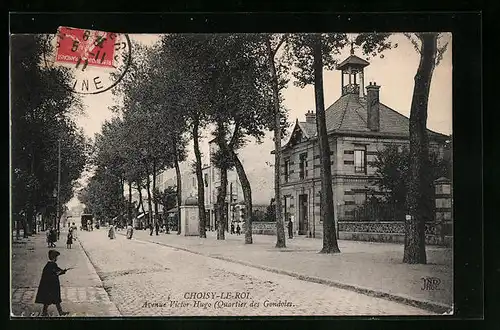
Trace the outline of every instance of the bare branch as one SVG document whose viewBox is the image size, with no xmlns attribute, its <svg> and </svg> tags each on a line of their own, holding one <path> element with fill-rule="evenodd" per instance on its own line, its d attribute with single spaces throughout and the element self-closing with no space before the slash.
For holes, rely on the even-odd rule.
<svg viewBox="0 0 500 330">
<path fill-rule="evenodd" d="M 443 46 L 439 47 L 438 46 L 437 53 L 436 62 L 436 66 L 439 65 L 439 64 L 443 58 L 449 44 L 449 42 L 446 42 Z"/>
<path fill-rule="evenodd" d="M 421 33 L 416 34 L 408 33 L 404 33 L 404 36 L 409 39 L 417 53 L 421 54 L 421 46 L 415 38 L 416 36 L 421 42 Z"/>
</svg>

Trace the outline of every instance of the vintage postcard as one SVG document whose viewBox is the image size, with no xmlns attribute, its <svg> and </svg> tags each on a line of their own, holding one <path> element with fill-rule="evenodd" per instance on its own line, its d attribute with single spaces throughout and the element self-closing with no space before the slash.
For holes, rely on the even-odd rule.
<svg viewBox="0 0 500 330">
<path fill-rule="evenodd" d="M 50 34 L 11 34 L 10 70 L 11 82 L 11 313 L 12 317 L 257 316 L 387 316 L 453 314 L 452 47 L 452 33 L 403 33 L 241 34 L 140 34 L 103 31 L 83 26 L 61 26 Z"/>
</svg>

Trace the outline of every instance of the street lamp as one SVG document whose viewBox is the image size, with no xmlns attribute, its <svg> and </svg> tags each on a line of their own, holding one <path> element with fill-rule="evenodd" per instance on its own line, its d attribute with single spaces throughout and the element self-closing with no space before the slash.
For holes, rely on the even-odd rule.
<svg viewBox="0 0 500 330">
<path fill-rule="evenodd" d="M 58 169 L 57 190 L 57 207 L 56 211 L 57 231 L 57 240 L 59 240 L 60 230 L 60 217 L 59 213 L 60 203 L 60 194 L 61 174 L 61 140 L 59 137 L 58 142 Z"/>
</svg>

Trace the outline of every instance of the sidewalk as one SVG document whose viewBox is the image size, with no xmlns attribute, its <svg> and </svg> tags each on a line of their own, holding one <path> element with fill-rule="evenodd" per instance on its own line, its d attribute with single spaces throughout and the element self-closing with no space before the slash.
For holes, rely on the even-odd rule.
<svg viewBox="0 0 500 330">
<path fill-rule="evenodd" d="M 383 297 L 406 304 L 440 313 L 451 311 L 453 293 L 452 258 L 451 249 L 432 246 L 427 247 L 427 265 L 411 265 L 402 263 L 403 253 L 403 245 L 397 244 L 377 243 L 339 240 L 340 254 L 328 255 L 318 253 L 322 247 L 322 240 L 300 236 L 286 240 L 287 249 L 275 249 L 276 237 L 265 235 L 253 235 L 253 245 L 244 245 L 244 235 L 231 235 L 226 233 L 226 241 L 216 241 L 216 232 L 207 232 L 207 240 L 194 237 L 179 236 L 174 233 L 149 236 L 149 231 L 137 230 L 133 232 L 135 239 L 153 242 L 211 257 L 243 264 L 282 274 L 293 276 L 303 280 L 320 283 L 364 293 L 372 296 Z M 436 277 L 441 281 L 437 289 L 430 291 L 422 289 L 422 280 L 426 277 Z M 124 230 L 117 233 L 124 235 Z"/>
<path fill-rule="evenodd" d="M 93 316 L 119 316 L 120 314 L 116 307 L 110 300 L 98 276 L 77 239 L 70 250 L 66 248 L 66 232 L 61 232 L 60 240 L 56 243 L 57 247 L 55 249 L 61 253 L 58 259 L 58 265 L 62 268 L 76 267 L 60 277 L 62 305 L 63 309 L 68 312 L 70 317 Z M 43 306 L 34 302 L 42 271 L 48 259 L 47 253 L 49 249 L 46 243 L 46 237 L 44 231 L 27 238 L 13 238 L 11 250 L 12 255 L 11 272 L 11 316 L 39 316 Z M 49 309 L 49 316 L 59 316 L 53 304 Z"/>
</svg>

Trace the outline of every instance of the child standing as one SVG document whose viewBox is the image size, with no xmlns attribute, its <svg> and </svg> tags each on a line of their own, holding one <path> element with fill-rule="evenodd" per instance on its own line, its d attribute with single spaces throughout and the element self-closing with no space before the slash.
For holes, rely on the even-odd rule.
<svg viewBox="0 0 500 330">
<path fill-rule="evenodd" d="M 72 247 L 73 238 L 72 233 L 73 232 L 69 231 L 67 237 L 67 248 L 71 249 Z"/>
<path fill-rule="evenodd" d="M 35 303 L 43 304 L 42 316 L 48 316 L 47 310 L 49 305 L 55 304 L 60 316 L 70 314 L 63 311 L 61 305 L 61 294 L 59 276 L 65 274 L 68 269 L 63 269 L 59 268 L 56 262 L 60 253 L 55 250 L 49 250 L 48 255 L 49 260 L 43 269 L 43 270 L 35 301 Z"/>
</svg>

